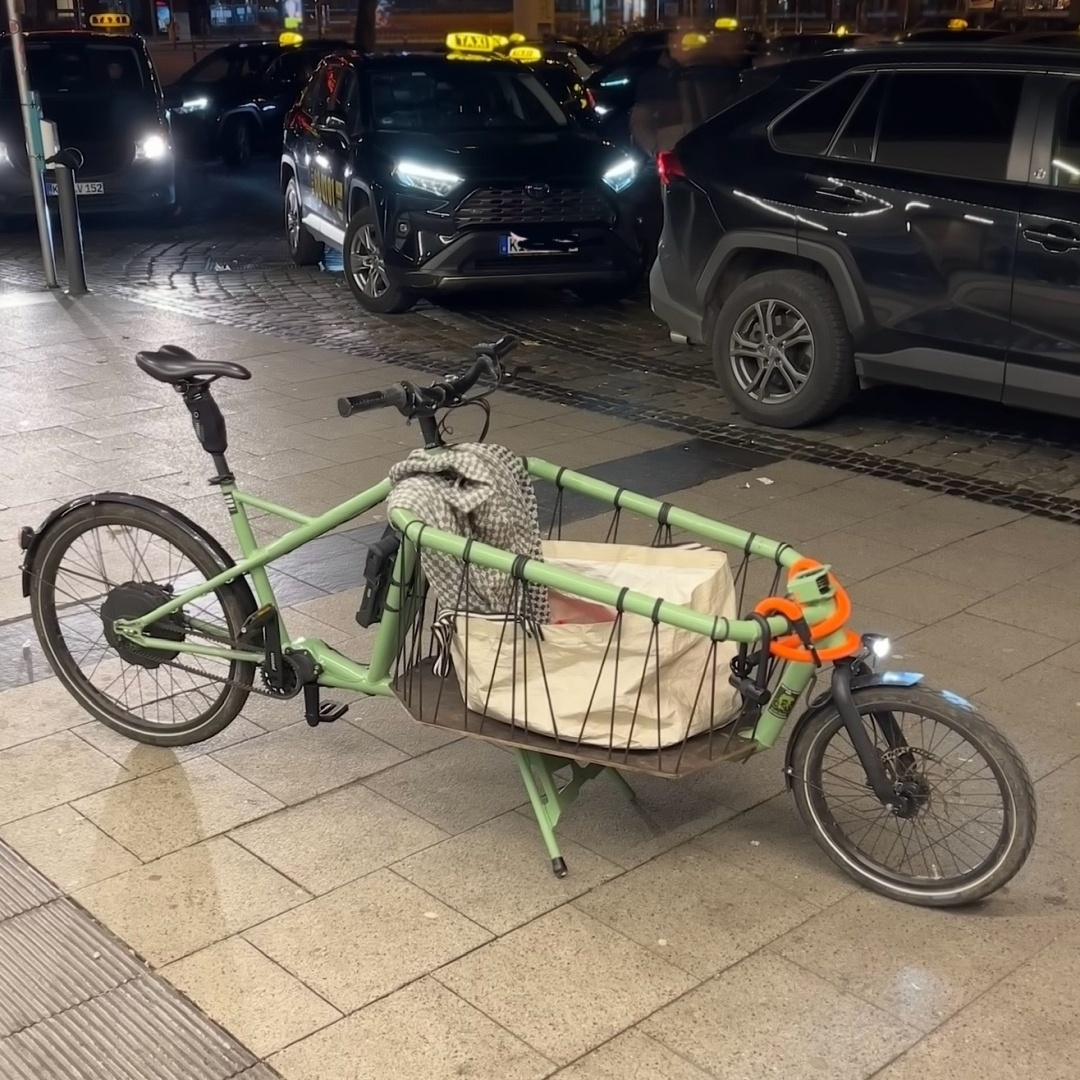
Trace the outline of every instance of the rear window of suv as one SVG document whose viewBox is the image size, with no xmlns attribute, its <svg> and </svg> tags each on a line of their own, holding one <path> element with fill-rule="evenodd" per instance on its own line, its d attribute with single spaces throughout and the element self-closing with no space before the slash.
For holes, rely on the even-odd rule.
<svg viewBox="0 0 1080 1080">
<path fill-rule="evenodd" d="M 1024 80 L 1022 72 L 909 70 L 879 73 L 864 94 L 868 76 L 864 73 L 849 73 L 808 96 L 774 123 L 771 133 L 774 146 L 782 152 L 807 156 L 828 156 L 866 161 L 902 169 L 977 179 L 1005 179 Z"/>
<path fill-rule="evenodd" d="M 932 173 L 978 179 L 999 180 L 1006 179 L 1009 154 L 1024 81 L 1022 73 L 979 71 L 905 71 L 892 74 L 880 123 L 874 160 L 877 164 Z"/>
</svg>

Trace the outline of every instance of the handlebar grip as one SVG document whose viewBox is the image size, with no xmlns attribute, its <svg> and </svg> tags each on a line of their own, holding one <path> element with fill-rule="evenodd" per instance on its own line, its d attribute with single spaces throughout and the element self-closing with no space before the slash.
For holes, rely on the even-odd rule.
<svg viewBox="0 0 1080 1080">
<path fill-rule="evenodd" d="M 397 385 L 384 390 L 371 392 L 366 394 L 339 398 L 337 403 L 339 414 L 343 417 L 347 417 L 358 412 L 369 411 L 380 408 L 391 407 L 401 408 L 407 404 L 407 395 L 404 386 Z"/>
</svg>

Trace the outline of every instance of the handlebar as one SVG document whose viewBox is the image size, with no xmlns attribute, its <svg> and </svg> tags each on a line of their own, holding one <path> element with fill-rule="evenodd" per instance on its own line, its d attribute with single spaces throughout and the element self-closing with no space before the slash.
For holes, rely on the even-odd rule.
<svg viewBox="0 0 1080 1080">
<path fill-rule="evenodd" d="M 409 415 L 458 404 L 483 375 L 487 374 L 498 384 L 503 378 L 501 359 L 517 346 L 517 340 L 508 335 L 493 343 L 476 345 L 477 358 L 465 374 L 448 378 L 423 389 L 405 381 L 383 390 L 338 399 L 338 411 L 343 418 L 357 413 L 387 407 L 397 408 L 402 414 Z"/>
</svg>

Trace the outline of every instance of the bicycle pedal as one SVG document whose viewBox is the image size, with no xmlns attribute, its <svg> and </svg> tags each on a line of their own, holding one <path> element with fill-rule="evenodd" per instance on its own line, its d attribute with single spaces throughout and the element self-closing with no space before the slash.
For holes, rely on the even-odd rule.
<svg viewBox="0 0 1080 1080">
<path fill-rule="evenodd" d="M 305 707 L 305 720 L 309 726 L 314 727 L 322 723 L 331 723 L 339 719 L 348 712 L 349 704 L 344 704 L 320 700 L 320 688 L 314 682 L 304 685 Z"/>
</svg>

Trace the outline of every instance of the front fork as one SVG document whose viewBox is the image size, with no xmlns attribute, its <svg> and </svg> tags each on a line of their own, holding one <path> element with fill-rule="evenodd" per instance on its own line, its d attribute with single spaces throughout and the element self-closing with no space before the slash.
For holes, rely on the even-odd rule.
<svg viewBox="0 0 1080 1080">
<path fill-rule="evenodd" d="M 907 796 L 897 790 L 895 781 L 889 777 L 881 758 L 857 708 L 852 691 L 852 680 L 860 661 L 856 657 L 835 662 L 831 678 L 831 695 L 864 770 L 869 785 L 883 806 L 895 813 L 902 813 L 906 810 Z M 890 713 L 874 717 L 892 750 L 905 745 L 903 737 Z"/>
</svg>

